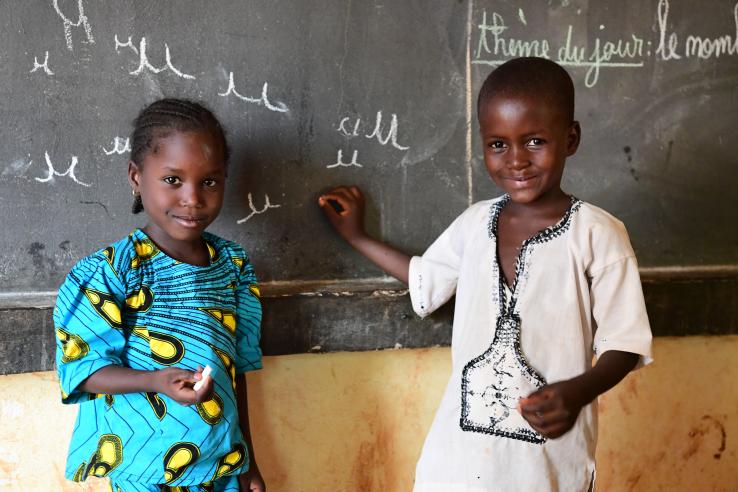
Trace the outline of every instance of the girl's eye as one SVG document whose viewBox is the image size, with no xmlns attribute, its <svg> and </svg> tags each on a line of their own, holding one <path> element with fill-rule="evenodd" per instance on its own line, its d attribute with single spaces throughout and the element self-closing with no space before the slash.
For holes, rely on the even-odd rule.
<svg viewBox="0 0 738 492">
<path fill-rule="evenodd" d="M 213 179 L 208 179 L 203 182 L 203 184 L 207 187 L 214 187 L 217 185 L 217 181 Z"/>
<path fill-rule="evenodd" d="M 171 185 L 175 185 L 179 183 L 179 178 L 175 176 L 168 176 L 163 178 L 163 181 Z"/>
</svg>

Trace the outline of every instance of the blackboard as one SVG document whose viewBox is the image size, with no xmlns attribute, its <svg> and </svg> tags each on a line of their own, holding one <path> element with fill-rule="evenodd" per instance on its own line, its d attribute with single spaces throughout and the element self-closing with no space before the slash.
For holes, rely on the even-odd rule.
<svg viewBox="0 0 738 492">
<path fill-rule="evenodd" d="M 370 195 L 368 225 L 372 232 L 414 254 L 422 251 L 470 202 L 498 195 L 483 168 L 475 121 L 475 94 L 484 77 L 497 63 L 521 54 L 543 55 L 564 63 L 574 78 L 577 91 L 577 117 L 583 126 L 583 146 L 569 162 L 564 181 L 565 189 L 614 213 L 627 224 L 642 267 L 654 268 L 735 264 L 738 238 L 734 212 L 738 209 L 738 159 L 735 148 L 738 119 L 738 7 L 734 0 L 703 1 L 697 11 L 689 0 L 636 1 L 530 0 L 516 2 L 427 0 L 417 1 L 264 0 L 174 1 L 7 0 L 0 2 L 0 107 L 0 207 L 2 211 L 0 290 L 5 296 L 54 291 L 77 259 L 127 234 L 144 219 L 131 214 L 125 149 L 131 121 L 144 105 L 164 95 L 203 99 L 223 121 L 233 149 L 225 208 L 212 230 L 246 246 L 263 281 L 296 286 L 312 281 L 347 282 L 382 278 L 381 273 L 334 237 L 315 204 L 318 192 L 340 183 L 359 183 Z"/>
</svg>

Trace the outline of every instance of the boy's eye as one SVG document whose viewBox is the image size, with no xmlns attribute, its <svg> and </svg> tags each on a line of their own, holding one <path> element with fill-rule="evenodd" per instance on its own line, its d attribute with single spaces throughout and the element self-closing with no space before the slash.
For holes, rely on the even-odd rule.
<svg viewBox="0 0 738 492">
<path fill-rule="evenodd" d="M 179 183 L 180 181 L 178 177 L 174 176 L 167 176 L 163 178 L 163 181 L 167 183 L 167 184 L 174 185 Z"/>
<path fill-rule="evenodd" d="M 217 181 L 213 179 L 207 179 L 202 183 L 207 187 L 214 187 L 217 185 Z"/>
<path fill-rule="evenodd" d="M 495 151 L 499 151 L 504 150 L 505 146 L 503 142 L 498 140 L 494 140 L 489 143 L 488 146 Z"/>
<path fill-rule="evenodd" d="M 542 139 L 538 138 L 531 138 L 529 141 L 529 145 L 534 146 L 540 146 L 544 144 L 546 142 Z"/>
</svg>

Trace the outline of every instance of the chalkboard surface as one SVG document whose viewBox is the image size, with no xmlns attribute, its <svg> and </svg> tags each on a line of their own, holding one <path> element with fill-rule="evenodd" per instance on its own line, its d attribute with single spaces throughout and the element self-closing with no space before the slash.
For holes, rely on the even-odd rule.
<svg viewBox="0 0 738 492">
<path fill-rule="evenodd" d="M 203 99 L 223 121 L 233 148 L 226 205 L 212 231 L 242 243 L 251 254 L 263 281 L 294 281 L 371 279 L 382 274 L 335 238 L 315 205 L 317 193 L 339 183 L 357 183 L 369 194 L 369 229 L 410 252 L 421 252 L 470 202 L 498 195 L 483 169 L 475 121 L 475 94 L 484 77 L 498 63 L 521 54 L 547 56 L 567 66 L 577 87 L 577 116 L 583 127 L 583 145 L 567 166 L 565 189 L 616 214 L 627 224 L 642 266 L 720 265 L 737 262 L 738 157 L 735 148 L 738 119 L 738 7 L 734 1 L 701 2 L 699 11 L 687 0 L 636 1 L 532 0 L 518 2 L 384 1 L 172 1 L 8 0 L 0 2 L 0 207 L 2 214 L 0 292 L 53 292 L 76 260 L 128 233 L 145 219 L 130 214 L 130 191 L 125 175 L 130 122 L 144 105 L 164 95 Z"/>
</svg>

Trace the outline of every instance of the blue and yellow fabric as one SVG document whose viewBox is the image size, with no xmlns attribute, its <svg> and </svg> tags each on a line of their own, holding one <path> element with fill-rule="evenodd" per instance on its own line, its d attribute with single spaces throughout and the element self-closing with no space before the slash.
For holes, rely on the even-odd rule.
<svg viewBox="0 0 738 492">
<path fill-rule="evenodd" d="M 57 342 L 57 364 L 63 403 L 79 403 L 79 411 L 68 454 L 66 478 L 82 482 L 89 476 L 110 476 L 113 482 L 181 486 L 209 486 L 248 469 L 248 454 L 239 427 L 235 394 L 235 378 L 245 372 L 261 368 L 260 332 L 261 306 L 253 269 L 244 250 L 238 245 L 208 233 L 203 234 L 211 256 L 209 266 L 196 266 L 176 261 L 160 251 L 142 230 L 138 229 L 122 240 L 83 259 L 74 266 L 59 291 L 54 317 Z M 78 386 L 95 371 L 112 364 L 143 370 L 177 367 L 193 370 L 209 364 L 214 370 L 215 394 L 209 402 L 184 407 L 163 394 L 145 393 L 98 395 L 81 392 Z"/>
</svg>

